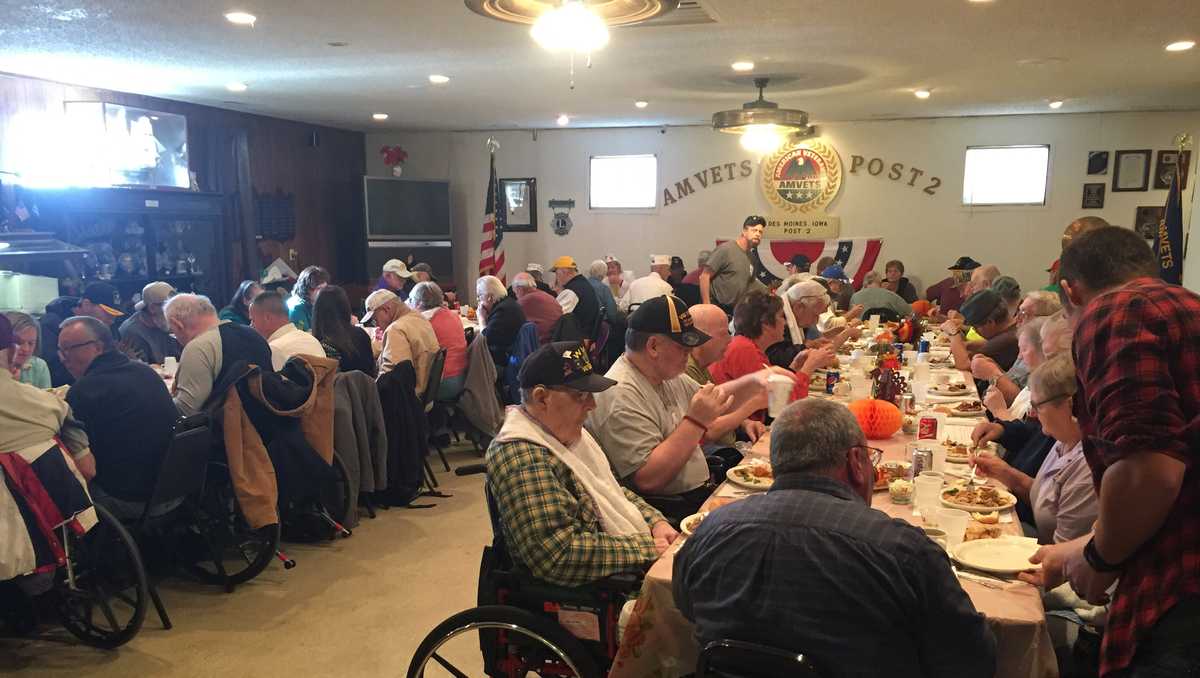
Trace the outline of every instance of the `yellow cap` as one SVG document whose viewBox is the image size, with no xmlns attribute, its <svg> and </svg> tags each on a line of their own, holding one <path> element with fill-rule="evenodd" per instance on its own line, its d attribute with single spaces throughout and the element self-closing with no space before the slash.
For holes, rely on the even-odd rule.
<svg viewBox="0 0 1200 678">
<path fill-rule="evenodd" d="M 573 257 L 565 255 L 557 258 L 554 262 L 550 269 L 552 272 L 558 269 L 579 269 Z"/>
</svg>

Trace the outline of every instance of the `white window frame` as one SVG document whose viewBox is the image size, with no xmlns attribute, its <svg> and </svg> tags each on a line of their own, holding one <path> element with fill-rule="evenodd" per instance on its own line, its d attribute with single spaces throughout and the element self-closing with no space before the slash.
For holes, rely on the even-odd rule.
<svg viewBox="0 0 1200 678">
<path fill-rule="evenodd" d="M 630 154 L 620 154 L 590 155 L 588 161 L 588 208 L 592 211 L 611 213 L 653 213 L 657 211 L 659 202 L 659 168 L 658 155 L 654 153 L 632 153 Z M 593 190 L 592 178 L 593 164 L 596 159 L 612 159 L 614 158 L 653 158 L 655 167 L 654 178 L 654 186 L 651 196 L 651 204 L 646 206 L 597 206 L 593 204 L 592 188 Z"/>
<path fill-rule="evenodd" d="M 992 145 L 967 146 L 964 152 L 964 166 L 962 178 L 962 206 L 967 209 L 982 208 L 1046 208 L 1049 203 L 1049 195 L 1052 166 L 1052 148 L 1050 144 L 996 144 Z M 1027 148 L 1046 149 L 1046 161 L 1045 178 L 1042 195 L 1042 200 L 1038 202 L 970 202 L 965 194 L 967 189 L 967 157 L 971 150 L 1002 149 L 1029 149 Z"/>
</svg>

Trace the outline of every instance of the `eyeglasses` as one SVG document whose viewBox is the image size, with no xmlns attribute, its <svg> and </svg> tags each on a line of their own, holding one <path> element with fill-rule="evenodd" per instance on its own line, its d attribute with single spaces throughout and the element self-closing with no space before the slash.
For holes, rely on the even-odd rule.
<svg viewBox="0 0 1200 678">
<path fill-rule="evenodd" d="M 585 403 L 592 397 L 592 393 L 564 387 L 552 387 L 542 385 L 546 390 L 554 392 L 566 394 L 574 401 L 579 404 Z"/>
<path fill-rule="evenodd" d="M 882 458 L 883 453 L 882 449 L 865 445 L 856 445 L 851 447 L 854 449 L 861 449 L 867 451 L 869 455 L 872 467 L 877 467 Z"/>
<path fill-rule="evenodd" d="M 1033 413 L 1037 413 L 1040 408 L 1050 403 L 1067 398 L 1071 398 L 1073 394 L 1068 394 L 1064 393 L 1044 399 L 1038 402 L 1031 402 L 1030 409 Z"/>
<path fill-rule="evenodd" d="M 57 352 L 60 357 L 66 357 L 70 352 L 82 347 L 92 344 L 100 343 L 96 340 L 91 340 L 67 346 L 59 347 Z"/>
</svg>

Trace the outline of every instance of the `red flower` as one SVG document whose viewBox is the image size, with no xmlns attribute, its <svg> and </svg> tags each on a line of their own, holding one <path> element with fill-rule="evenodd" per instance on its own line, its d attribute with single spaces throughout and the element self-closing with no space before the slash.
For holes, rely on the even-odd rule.
<svg viewBox="0 0 1200 678">
<path fill-rule="evenodd" d="M 407 160 L 408 154 L 401 146 L 385 146 L 381 147 L 379 152 L 383 159 L 384 164 L 390 167 L 397 165 L 402 164 Z"/>
</svg>

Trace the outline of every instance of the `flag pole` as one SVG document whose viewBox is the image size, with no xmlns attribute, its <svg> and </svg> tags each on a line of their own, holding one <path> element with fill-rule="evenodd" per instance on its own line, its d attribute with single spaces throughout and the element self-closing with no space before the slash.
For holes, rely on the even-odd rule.
<svg viewBox="0 0 1200 678">
<path fill-rule="evenodd" d="M 1187 169 L 1187 164 L 1183 164 L 1184 152 L 1193 146 L 1193 136 L 1186 132 L 1181 132 L 1174 137 L 1173 142 L 1178 151 L 1176 158 L 1176 174 L 1181 180 L 1184 176 L 1183 171 Z M 1187 221 L 1183 225 L 1183 248 L 1182 259 L 1186 260 L 1190 238 L 1190 226 L 1195 215 L 1189 210 Z M 1193 178 L 1192 185 L 1189 195 L 1188 205 L 1194 204 L 1195 192 L 1195 178 Z M 1183 192 L 1182 187 L 1180 191 L 1181 211 L 1183 202 Z"/>
</svg>

